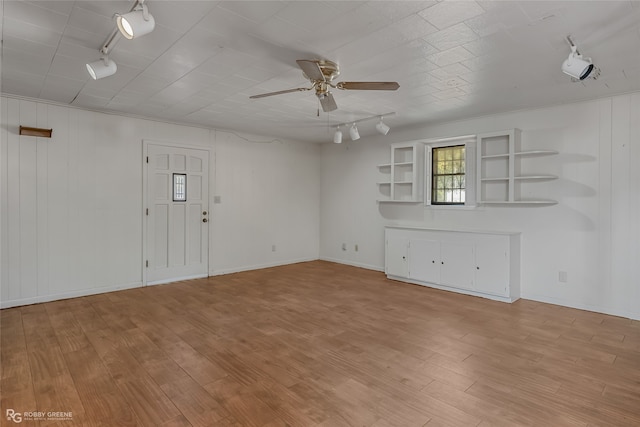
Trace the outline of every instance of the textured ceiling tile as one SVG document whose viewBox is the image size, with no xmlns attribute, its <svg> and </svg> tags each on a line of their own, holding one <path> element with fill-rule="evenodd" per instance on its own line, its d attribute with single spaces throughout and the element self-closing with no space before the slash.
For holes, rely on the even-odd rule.
<svg viewBox="0 0 640 427">
<path fill-rule="evenodd" d="M 14 19 L 45 29 L 49 30 L 55 33 L 62 33 L 67 23 L 67 14 L 55 12 L 24 1 L 7 1 L 3 3 L 4 14 L 15 17 Z"/>
<path fill-rule="evenodd" d="M 151 1 L 147 3 L 149 12 L 153 16 L 156 23 L 166 26 L 179 33 L 185 33 L 193 27 L 194 23 L 199 21 L 216 7 L 217 2 L 213 1 L 190 1 L 180 0 L 180 12 L 176 14 L 175 6 L 172 1 Z"/>
<path fill-rule="evenodd" d="M 465 22 L 475 33 L 482 37 L 490 35 L 508 28 L 526 26 L 529 22 L 529 20 L 515 2 L 512 2 L 499 8 L 496 8 L 488 12 L 467 20 Z"/>
<path fill-rule="evenodd" d="M 62 33 L 34 25 L 5 16 L 3 19 L 3 36 L 5 35 L 16 38 L 20 38 L 32 42 L 55 47 L 57 46 L 62 35 Z"/>
<path fill-rule="evenodd" d="M 218 8 L 229 11 L 255 23 L 260 23 L 272 17 L 285 7 L 287 7 L 287 2 L 282 1 L 223 1 L 219 3 Z"/>
<path fill-rule="evenodd" d="M 396 21 L 424 10 L 439 3 L 435 0 L 429 1 L 392 1 L 388 0 L 386 1 L 372 1 L 368 3 L 368 6 L 382 14 L 389 17 L 392 21 Z"/>
<path fill-rule="evenodd" d="M 474 55 L 470 52 L 462 47 L 456 47 L 451 49 L 431 55 L 426 59 L 441 67 L 449 65 L 454 63 L 459 62 L 472 58 Z"/>
<path fill-rule="evenodd" d="M 471 74 L 473 72 L 468 68 L 460 63 L 455 63 L 448 66 L 440 68 L 435 69 L 429 73 L 438 79 L 445 80 L 454 77 L 460 77 L 464 78 L 463 76 Z"/>
<path fill-rule="evenodd" d="M 426 21 L 418 15 L 414 14 L 395 22 L 388 27 L 393 30 L 402 35 L 404 41 L 412 41 L 429 35 L 438 31 L 438 29 Z"/>
<path fill-rule="evenodd" d="M 54 52 L 50 51 L 46 51 L 39 54 L 32 53 L 21 50 L 4 47 L 2 51 L 2 55 L 3 67 L 20 68 L 28 70 L 34 74 L 45 76 L 49 70 L 49 67 L 54 56 Z"/>
<path fill-rule="evenodd" d="M 94 2 L 77 2 L 73 9 L 69 17 L 67 25 L 78 28 L 82 30 L 98 34 L 102 34 L 104 39 L 115 27 L 115 20 L 112 14 L 116 12 L 115 9 L 110 15 L 100 14 L 82 7 L 85 3 L 90 5 Z"/>
<path fill-rule="evenodd" d="M 443 1 L 419 13 L 423 18 L 435 26 L 440 29 L 444 29 L 456 24 L 484 13 L 484 9 L 479 6 L 475 1 L 455 1 L 450 0 Z"/>
<path fill-rule="evenodd" d="M 460 46 L 464 44 L 477 39 L 478 38 L 477 34 L 473 31 L 464 23 L 460 23 L 443 30 L 439 31 L 423 38 L 427 43 L 441 51 L 447 50 L 457 46 Z"/>
<path fill-rule="evenodd" d="M 44 77 L 40 76 L 27 77 L 23 73 L 5 69 L 3 65 L 2 76 L 2 92 L 5 93 L 28 97 L 36 98 L 40 96 L 41 88 L 44 81 Z"/>
<path fill-rule="evenodd" d="M 319 27 L 324 26 L 326 22 L 330 22 L 342 14 L 342 12 L 332 7 L 328 4 L 324 2 L 295 2 L 290 2 L 283 8 L 277 12 L 277 17 L 297 27 L 304 28 L 308 30 L 313 30 Z"/>
</svg>

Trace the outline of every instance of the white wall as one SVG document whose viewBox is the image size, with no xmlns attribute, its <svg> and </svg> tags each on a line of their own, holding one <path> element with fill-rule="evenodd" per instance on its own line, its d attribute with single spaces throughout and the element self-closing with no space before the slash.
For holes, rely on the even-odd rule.
<svg viewBox="0 0 640 427">
<path fill-rule="evenodd" d="M 1 193 L 0 228 L 1 244 L 0 305 L 4 307 L 138 286 L 142 280 L 142 140 L 149 140 L 200 146 L 210 149 L 210 209 L 211 213 L 209 273 L 216 274 L 318 258 L 319 234 L 319 146 L 292 142 L 250 143 L 247 139 L 266 140 L 270 138 L 246 137 L 224 132 L 88 111 L 40 102 L 2 97 L 0 108 L 2 116 L 0 162 L 0 189 Z M 18 125 L 54 128 L 50 139 L 18 136 Z M 221 204 L 213 204 L 213 195 L 221 196 Z"/>
<path fill-rule="evenodd" d="M 321 258 L 381 270 L 384 266 L 383 226 L 393 224 L 413 225 L 422 227 L 518 231 L 522 233 L 521 277 L 523 298 L 548 302 L 640 319 L 640 158 L 640 93 L 587 102 L 506 114 L 391 132 L 385 137 L 373 136 L 340 145 L 324 145 L 321 156 Z M 521 128 L 523 149 L 555 149 L 560 155 L 543 158 L 540 172 L 556 174 L 560 179 L 539 184 L 537 197 L 560 201 L 557 205 L 545 207 L 490 206 L 467 210 L 430 208 L 422 205 L 377 204 L 379 173 L 375 165 L 389 162 L 391 142 L 396 142 L 497 131 L 511 128 Z M 568 272 L 568 283 L 558 283 L 558 271 Z M 347 251 L 340 250 L 342 243 L 347 243 Z"/>
</svg>

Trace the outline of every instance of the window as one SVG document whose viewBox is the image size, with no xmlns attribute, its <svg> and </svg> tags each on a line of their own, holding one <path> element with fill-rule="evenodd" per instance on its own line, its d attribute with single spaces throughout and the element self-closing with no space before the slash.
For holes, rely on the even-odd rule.
<svg viewBox="0 0 640 427">
<path fill-rule="evenodd" d="M 471 135 L 456 137 L 436 139 L 424 141 L 425 147 L 424 178 L 425 204 L 434 207 L 450 207 L 454 209 L 475 206 L 476 136 Z"/>
<path fill-rule="evenodd" d="M 431 198 L 431 204 L 438 205 L 463 205 L 465 201 L 465 145 L 454 146 L 432 148 L 431 183 L 432 181 Z"/>
<path fill-rule="evenodd" d="M 182 202 L 186 201 L 186 174 L 181 174 L 173 173 L 173 201 L 178 201 Z"/>
</svg>

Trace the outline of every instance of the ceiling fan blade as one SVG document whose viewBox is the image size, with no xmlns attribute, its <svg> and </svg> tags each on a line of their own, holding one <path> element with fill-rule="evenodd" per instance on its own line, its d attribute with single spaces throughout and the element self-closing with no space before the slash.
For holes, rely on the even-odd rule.
<svg viewBox="0 0 640 427">
<path fill-rule="evenodd" d="M 319 100 L 321 105 L 324 112 L 328 112 L 336 110 L 338 108 L 334 98 L 332 94 L 328 92 L 326 94 L 318 95 Z"/>
<path fill-rule="evenodd" d="M 343 90 L 396 90 L 399 88 L 399 84 L 396 82 L 340 82 L 336 84 L 336 88 Z"/>
<path fill-rule="evenodd" d="M 301 91 L 307 91 L 311 89 L 312 88 L 293 88 L 295 89 L 291 89 L 273 92 L 256 95 L 251 96 L 248 98 L 252 99 L 255 99 L 272 96 Z"/>
<path fill-rule="evenodd" d="M 306 60 L 296 60 L 298 65 L 309 79 L 313 81 L 325 81 L 325 78 L 319 65 L 316 61 Z"/>
</svg>

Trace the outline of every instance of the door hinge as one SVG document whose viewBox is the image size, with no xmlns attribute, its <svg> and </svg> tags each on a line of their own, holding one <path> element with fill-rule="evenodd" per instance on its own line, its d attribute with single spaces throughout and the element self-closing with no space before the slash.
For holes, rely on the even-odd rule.
<svg viewBox="0 0 640 427">
<path fill-rule="evenodd" d="M 147 165 L 149 162 L 149 158 L 147 155 L 146 160 Z"/>
<path fill-rule="evenodd" d="M 149 210 L 150 209 L 146 208 L 146 213 L 147 217 L 149 214 Z"/>
<path fill-rule="evenodd" d="M 149 262 L 150 261 L 146 260 L 145 265 L 146 268 L 150 267 L 149 266 Z"/>
</svg>

